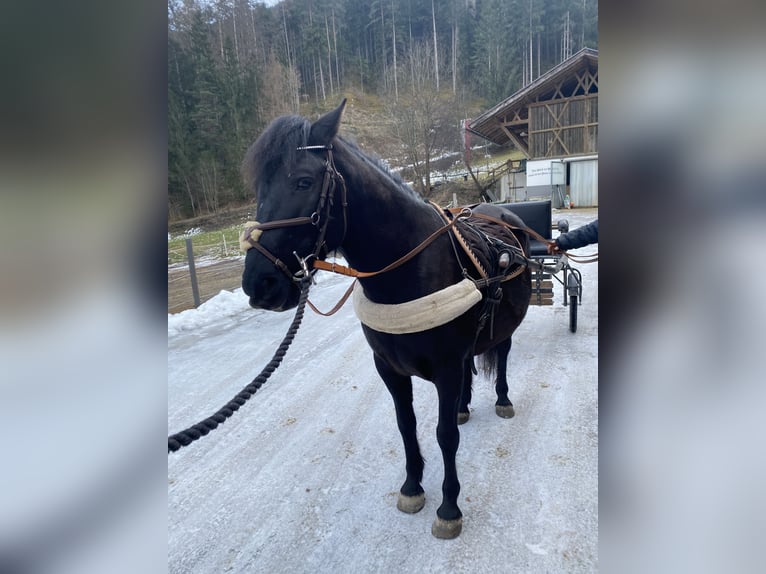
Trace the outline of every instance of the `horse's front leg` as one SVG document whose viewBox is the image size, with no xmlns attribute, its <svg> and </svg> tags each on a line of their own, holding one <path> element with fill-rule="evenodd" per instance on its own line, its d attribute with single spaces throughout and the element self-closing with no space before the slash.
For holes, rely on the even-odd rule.
<svg viewBox="0 0 766 574">
<path fill-rule="evenodd" d="M 501 342 L 496 346 L 497 356 L 497 370 L 496 387 L 497 399 L 495 407 L 496 414 L 503 418 L 512 418 L 515 414 L 513 405 L 508 396 L 507 371 L 507 362 L 513 339 L 509 338 Z"/>
<path fill-rule="evenodd" d="M 457 420 L 458 404 L 462 386 L 463 372 L 462 365 L 453 365 L 452 369 L 445 370 L 434 378 L 439 398 L 439 414 L 437 428 L 437 439 L 442 452 L 444 467 L 444 478 L 442 486 L 443 498 L 442 503 L 437 510 L 437 516 L 432 527 L 432 534 L 438 538 L 449 539 L 457 537 L 462 529 L 462 513 L 457 504 L 457 500 L 460 490 L 460 485 L 457 474 L 456 463 L 456 455 L 459 444 L 459 433 Z"/>
<path fill-rule="evenodd" d="M 397 424 L 403 441 L 406 460 L 406 479 L 401 488 L 397 504 L 399 510 L 409 513 L 415 513 L 421 510 L 425 503 L 425 495 L 421 484 L 423 475 L 424 463 L 417 440 L 416 419 L 413 407 L 413 398 L 411 377 L 399 375 L 381 358 L 376 354 L 374 358 L 377 370 L 393 398 L 397 419 Z"/>
</svg>

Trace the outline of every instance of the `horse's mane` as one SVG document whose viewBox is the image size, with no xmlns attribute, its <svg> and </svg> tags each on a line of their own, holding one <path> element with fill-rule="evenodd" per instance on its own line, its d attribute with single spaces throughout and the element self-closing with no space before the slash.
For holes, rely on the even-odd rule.
<svg viewBox="0 0 766 574">
<path fill-rule="evenodd" d="M 254 190 L 255 181 L 260 175 L 275 172 L 281 164 L 287 166 L 292 165 L 296 159 L 297 148 L 307 145 L 311 124 L 306 118 L 296 115 L 280 116 L 272 121 L 257 140 L 247 150 L 242 166 L 242 173 L 248 189 Z M 345 136 L 336 136 L 336 140 L 344 150 L 391 181 L 403 192 L 410 196 L 423 200 L 421 196 L 404 181 L 399 174 L 392 172 L 382 159 L 362 150 L 355 141 Z"/>
<path fill-rule="evenodd" d="M 403 180 L 399 174 L 392 172 L 386 163 L 382 159 L 363 150 L 352 140 L 343 136 L 337 136 L 336 139 L 340 141 L 355 157 L 378 172 L 385 177 L 389 179 L 402 191 L 407 194 L 420 200 L 424 200 L 418 193 Z"/>
<path fill-rule="evenodd" d="M 279 117 L 272 121 L 257 140 L 250 147 L 247 151 L 242 166 L 242 172 L 248 189 L 253 190 L 255 181 L 261 174 L 274 172 L 282 164 L 289 166 L 293 164 L 296 158 L 297 148 L 307 145 L 311 125 L 309 121 L 300 116 L 293 115 Z"/>
</svg>

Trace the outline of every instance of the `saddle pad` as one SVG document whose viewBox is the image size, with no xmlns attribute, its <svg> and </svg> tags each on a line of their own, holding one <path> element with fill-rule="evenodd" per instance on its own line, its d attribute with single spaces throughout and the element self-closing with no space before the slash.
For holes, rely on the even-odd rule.
<svg viewBox="0 0 766 574">
<path fill-rule="evenodd" d="M 511 229 L 477 217 L 467 217 L 468 226 L 458 221 L 458 228 L 477 259 L 489 276 L 497 274 L 498 253 L 494 247 L 487 244 L 484 238 L 477 234 L 473 229 L 477 229 L 488 236 L 512 246 L 519 246 L 519 241 Z M 518 220 L 508 211 L 490 204 L 482 204 L 481 208 L 477 206 L 476 211 L 502 220 L 517 227 L 524 224 Z M 520 245 L 525 246 L 525 234 L 517 232 L 522 238 Z"/>
<path fill-rule="evenodd" d="M 353 291 L 353 301 L 355 313 L 361 322 L 374 330 L 391 334 L 402 334 L 419 332 L 440 326 L 458 317 L 482 300 L 482 294 L 470 279 L 464 279 L 458 283 L 418 299 L 400 304 L 379 304 L 371 301 L 365 297 L 362 286 L 357 282 Z"/>
</svg>

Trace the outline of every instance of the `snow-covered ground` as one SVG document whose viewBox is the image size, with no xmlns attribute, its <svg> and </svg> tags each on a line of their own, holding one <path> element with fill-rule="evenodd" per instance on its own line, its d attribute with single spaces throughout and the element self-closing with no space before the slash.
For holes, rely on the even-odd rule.
<svg viewBox="0 0 766 574">
<path fill-rule="evenodd" d="M 459 502 L 464 515 L 463 533 L 455 540 L 436 540 L 429 531 L 441 498 L 442 462 L 435 436 L 437 394 L 430 382 L 415 379 L 415 404 L 420 444 L 427 463 L 423 481 L 427 504 L 419 514 L 407 515 L 396 510 L 396 496 L 404 477 L 404 459 L 392 401 L 379 377 L 350 302 L 336 315 L 327 319 L 309 311 L 281 366 L 255 396 L 217 431 L 168 457 L 168 566 L 171 573 L 269 572 L 351 572 L 595 572 L 598 568 L 598 408 L 597 401 L 598 265 L 579 265 L 584 283 L 577 333 L 568 332 L 568 307 L 563 307 L 561 287 L 556 282 L 554 307 L 532 307 L 514 337 L 509 366 L 509 387 L 517 416 L 506 421 L 494 415 L 494 388 L 488 379 L 475 380 L 470 422 L 462 426 L 457 462 L 462 487 Z M 251 310 L 241 289 L 223 293 L 200 307 L 168 318 L 168 433 L 177 432 L 214 412 L 248 383 L 270 359 L 294 315 Z M 310 294 L 318 308 L 328 310 L 346 290 L 349 279 L 325 274 Z M 569 218 L 572 229 L 597 217 L 597 210 L 577 210 L 553 216 Z M 594 253 L 598 246 L 589 246 L 574 253 Z"/>
</svg>

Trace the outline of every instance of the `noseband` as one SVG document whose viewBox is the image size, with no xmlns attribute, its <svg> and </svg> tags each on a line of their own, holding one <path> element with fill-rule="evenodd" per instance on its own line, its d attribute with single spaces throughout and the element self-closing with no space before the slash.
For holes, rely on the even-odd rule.
<svg viewBox="0 0 766 574">
<path fill-rule="evenodd" d="M 272 221 L 263 223 L 257 222 L 247 222 L 239 238 L 240 247 L 245 253 L 251 248 L 258 250 L 289 278 L 293 281 L 299 282 L 310 274 L 309 261 L 318 259 L 323 249 L 327 251 L 325 240 L 330 218 L 330 214 L 335 201 L 336 189 L 340 188 L 340 197 L 343 213 L 343 232 L 341 243 L 345 237 L 347 229 L 347 192 L 345 182 L 342 176 L 335 167 L 332 150 L 332 144 L 297 147 L 298 151 L 326 150 L 325 171 L 318 204 L 311 216 L 307 216 Z M 264 246 L 259 243 L 259 238 L 264 231 L 308 224 L 318 228 L 318 236 L 312 253 L 303 258 L 294 251 L 293 255 L 298 259 L 301 267 L 296 273 L 292 273 L 286 264 L 267 250 Z"/>
</svg>

